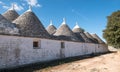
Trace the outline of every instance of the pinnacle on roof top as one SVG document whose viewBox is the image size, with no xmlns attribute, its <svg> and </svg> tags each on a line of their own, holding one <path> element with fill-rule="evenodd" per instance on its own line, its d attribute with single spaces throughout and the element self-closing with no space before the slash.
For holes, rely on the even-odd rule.
<svg viewBox="0 0 120 72">
<path fill-rule="evenodd" d="M 80 28 L 77 22 L 76 23 L 76 24 L 72 31 L 75 33 L 85 32 L 84 31 L 84 29 Z"/>
<path fill-rule="evenodd" d="M 12 4 L 12 7 L 2 14 L 6 19 L 12 22 L 12 21 L 16 19 L 19 15 L 15 10 L 15 4 Z"/>
<path fill-rule="evenodd" d="M 32 13 L 32 7 L 33 6 L 29 5 L 29 9 L 26 11 L 31 11 Z"/>
<path fill-rule="evenodd" d="M 15 10 L 15 6 L 13 2 L 11 10 Z"/>
<path fill-rule="evenodd" d="M 60 25 L 60 26 L 57 30 L 54 35 L 57 36 L 66 36 L 70 38 L 69 40 L 78 41 L 79 40 L 69 27 L 68 25 L 64 23 L 65 24 Z"/>
<path fill-rule="evenodd" d="M 15 6 L 13 2 L 12 7 L 11 6 L 9 10 L 15 10 Z"/>
<path fill-rule="evenodd" d="M 51 19 L 50 21 L 50 25 L 53 25 L 53 23 Z"/>
<path fill-rule="evenodd" d="M 56 28 L 53 24 L 51 19 L 50 22 L 50 24 L 46 29 L 49 34 L 52 35 L 56 32 Z"/>
<path fill-rule="evenodd" d="M 66 24 L 66 20 L 67 19 L 63 18 L 63 23 L 61 24 Z"/>
<path fill-rule="evenodd" d="M 72 36 L 73 34 L 73 33 L 69 27 L 68 25 L 64 24 L 59 27 L 54 35 L 58 36 L 62 35 L 67 36 Z"/>
<path fill-rule="evenodd" d="M 80 28 L 78 24 L 78 22 L 76 22 L 76 24 L 74 28 L 75 29 L 76 28 Z"/>
</svg>

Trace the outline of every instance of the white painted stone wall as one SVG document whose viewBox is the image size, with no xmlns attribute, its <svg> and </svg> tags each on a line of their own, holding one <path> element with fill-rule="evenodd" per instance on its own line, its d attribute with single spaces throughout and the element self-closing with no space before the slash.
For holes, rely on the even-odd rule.
<svg viewBox="0 0 120 72">
<path fill-rule="evenodd" d="M 44 39 L 36 38 L 29 38 L 23 37 L 7 36 L 0 36 L 0 41 L 1 39 L 0 44 L 0 68 L 10 67 L 15 66 L 26 64 L 37 62 L 43 61 L 47 61 L 57 59 L 61 58 L 60 57 L 60 42 L 58 41 Z M 41 42 L 41 47 L 37 49 L 34 49 L 33 47 L 33 43 L 34 39 L 36 42 L 36 40 Z"/>
<path fill-rule="evenodd" d="M 65 57 L 70 57 L 82 55 L 84 54 L 83 50 L 84 51 L 83 45 L 84 47 L 84 43 L 74 42 L 65 42 Z"/>
<path fill-rule="evenodd" d="M 103 53 L 104 52 L 108 52 L 108 46 L 105 44 L 98 44 L 98 46 L 96 52 Z"/>
<path fill-rule="evenodd" d="M 97 44 L 89 43 L 85 43 L 84 46 L 84 54 L 88 54 L 95 53 L 96 45 Z"/>
<path fill-rule="evenodd" d="M 11 37 L 5 36 L 0 36 L 0 68 L 8 67 L 18 65 L 20 51 L 19 47 L 19 43 L 18 38 L 14 38 L 10 36 Z"/>
<path fill-rule="evenodd" d="M 57 59 L 61 58 L 60 57 L 60 42 L 58 41 L 43 39 L 35 38 L 31 38 L 25 39 L 24 37 L 25 41 L 24 39 L 23 41 L 20 48 L 21 48 L 20 65 L 21 64 L 22 65 L 23 64 L 27 64 L 37 62 L 43 61 L 47 61 Z M 40 42 L 41 43 L 40 46 L 41 44 L 40 48 L 36 49 L 33 48 L 33 43 L 34 39 L 36 42 L 36 40 Z"/>
<path fill-rule="evenodd" d="M 63 58 L 67 57 L 71 57 L 76 56 L 88 54 L 95 53 L 107 52 L 108 50 L 107 45 L 103 44 L 98 44 L 86 43 L 74 42 L 64 41 L 65 45 L 65 48 L 61 48 L 61 41 L 46 39 L 35 38 L 25 37 L 10 36 L 0 35 L 0 68 L 4 68 L 17 66 L 27 64 L 38 62 L 47 61 Z M 39 43 L 39 47 L 38 49 L 34 49 L 33 46 L 33 41 L 38 41 Z"/>
</svg>

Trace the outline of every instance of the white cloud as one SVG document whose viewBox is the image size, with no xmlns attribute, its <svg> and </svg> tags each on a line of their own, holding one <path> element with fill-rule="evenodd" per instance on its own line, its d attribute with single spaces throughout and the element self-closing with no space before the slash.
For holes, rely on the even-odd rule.
<svg viewBox="0 0 120 72">
<path fill-rule="evenodd" d="M 0 6 L 1 4 L 2 8 L 7 9 L 10 7 L 8 6 L 4 3 L 5 2 L 0 1 Z"/>
<path fill-rule="evenodd" d="M 20 5 L 18 5 L 17 3 L 15 4 L 14 5 L 15 10 L 20 11 L 25 9 Z"/>
<path fill-rule="evenodd" d="M 25 6 L 27 4 L 23 3 L 22 2 L 22 6 Z"/>
<path fill-rule="evenodd" d="M 0 1 L 0 5 L 6 5 L 1 1 Z"/>
<path fill-rule="evenodd" d="M 42 7 L 42 5 L 38 4 L 37 3 L 36 7 Z"/>
<path fill-rule="evenodd" d="M 1 1 L 0 1 L 1 4 L 3 2 Z"/>
<path fill-rule="evenodd" d="M 19 5 L 16 3 L 11 3 L 10 6 L 6 5 L 4 2 L 0 1 L 0 5 L 2 5 L 2 8 L 5 9 L 13 9 L 13 5 L 14 5 L 14 9 L 18 11 L 24 10 L 24 8 L 20 5 Z"/>
<path fill-rule="evenodd" d="M 29 5 L 36 7 L 41 7 L 43 6 L 38 3 L 38 0 L 26 0 Z"/>
<path fill-rule="evenodd" d="M 5 9 L 9 9 L 9 7 L 7 6 L 1 6 Z"/>
<path fill-rule="evenodd" d="M 13 5 L 14 5 L 14 9 L 18 11 L 24 10 L 24 8 L 20 5 L 19 5 L 16 3 L 12 3 L 10 9 L 13 9 Z"/>
</svg>

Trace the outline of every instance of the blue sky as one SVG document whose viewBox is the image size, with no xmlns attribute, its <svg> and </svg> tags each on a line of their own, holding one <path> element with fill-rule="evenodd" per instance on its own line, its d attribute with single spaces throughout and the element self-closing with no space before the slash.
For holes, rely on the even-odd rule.
<svg viewBox="0 0 120 72">
<path fill-rule="evenodd" d="M 120 10 L 120 0 L 0 0 L 0 12 L 1 14 L 5 12 L 10 6 L 11 8 L 12 3 L 14 3 L 17 11 L 20 14 L 24 13 L 28 8 L 28 4 L 30 4 L 34 7 L 32 7 L 33 11 L 39 18 L 45 27 L 47 27 L 49 25 L 49 21 L 52 20 L 53 20 L 53 24 L 58 28 L 62 22 L 63 17 L 65 17 L 68 25 L 69 25 L 71 29 L 75 26 L 75 24 L 76 20 L 78 22 L 80 27 L 84 28 L 85 30 L 86 31 L 90 33 L 95 33 L 101 37 L 102 39 L 102 30 L 106 28 L 105 27 L 107 23 L 107 16 L 111 15 L 111 13 L 115 11 Z"/>
</svg>

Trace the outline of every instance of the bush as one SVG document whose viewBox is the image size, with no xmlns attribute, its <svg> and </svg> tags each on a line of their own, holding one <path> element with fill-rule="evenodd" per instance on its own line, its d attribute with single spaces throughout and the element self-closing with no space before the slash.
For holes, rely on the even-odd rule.
<svg viewBox="0 0 120 72">
<path fill-rule="evenodd" d="M 103 36 L 106 40 L 108 44 L 108 45 L 112 46 L 116 48 L 120 48 L 120 11 L 116 11 L 118 12 L 113 12 L 112 15 L 107 17 L 108 20 L 106 28 L 103 32 Z"/>
</svg>

